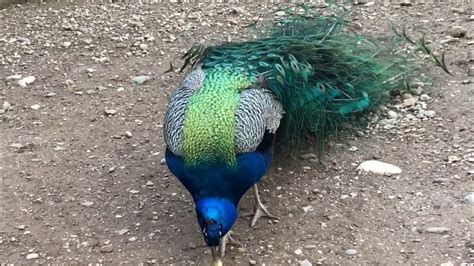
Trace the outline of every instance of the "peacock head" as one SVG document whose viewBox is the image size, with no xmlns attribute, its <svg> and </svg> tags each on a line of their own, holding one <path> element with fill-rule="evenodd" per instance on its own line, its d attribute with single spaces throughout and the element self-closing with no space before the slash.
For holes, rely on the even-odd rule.
<svg viewBox="0 0 474 266">
<path fill-rule="evenodd" d="M 219 245 L 221 238 L 227 234 L 236 220 L 237 214 L 236 205 L 227 199 L 214 197 L 198 200 L 196 203 L 196 209 L 198 221 L 202 231 L 202 233 L 206 242 L 209 247 L 215 247 Z"/>
</svg>

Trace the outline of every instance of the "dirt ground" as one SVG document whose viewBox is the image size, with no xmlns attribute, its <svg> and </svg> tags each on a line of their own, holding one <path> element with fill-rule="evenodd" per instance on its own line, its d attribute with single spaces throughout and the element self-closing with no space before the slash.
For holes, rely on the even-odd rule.
<svg viewBox="0 0 474 266">
<path fill-rule="evenodd" d="M 254 3 L 238 5 L 217 4 L 108 4 L 72 5 L 54 3 L 13 6 L 0 10 L 0 81 L 2 110 L 0 114 L 1 190 L 0 259 L 1 263 L 32 264 L 60 263 L 155 264 L 209 264 L 210 256 L 197 225 L 191 198 L 162 162 L 164 150 L 162 132 L 163 114 L 168 97 L 183 75 L 163 74 L 171 62 L 179 66 L 179 56 L 195 42 L 214 43 L 238 38 L 246 25 L 265 12 L 278 9 L 277 5 Z M 438 52 L 446 51 L 446 60 L 452 76 L 435 67 L 428 71 L 432 76 L 431 84 L 422 82 L 423 95 L 411 97 L 418 102 L 409 107 L 399 107 L 400 96 L 387 106 L 370 115 L 372 122 L 367 127 L 346 132 L 332 142 L 324 160 L 324 167 L 306 157 L 288 161 L 276 160 L 273 168 L 261 185 L 262 200 L 281 221 L 260 220 L 256 228 L 250 229 L 248 218 L 239 218 L 233 231 L 243 247 L 230 247 L 225 259 L 225 264 L 293 265 L 328 264 L 396 264 L 447 265 L 474 262 L 473 224 L 474 207 L 465 197 L 474 190 L 474 114 L 472 105 L 474 92 L 474 12 L 467 4 L 429 4 L 415 3 L 409 6 L 374 4 L 353 6 L 352 29 L 378 35 L 391 35 L 389 20 L 396 25 L 406 24 L 409 32 L 416 36 L 425 34 L 429 44 Z M 356 166 L 363 161 L 374 158 L 397 165 L 403 170 L 401 175 L 389 177 L 357 173 Z M 145 74 L 153 78 L 142 85 L 132 85 L 131 78 Z M 13 75 L 35 76 L 33 83 L 20 85 Z M 249 210 L 253 201 L 250 192 L 240 205 L 242 211 Z"/>
</svg>

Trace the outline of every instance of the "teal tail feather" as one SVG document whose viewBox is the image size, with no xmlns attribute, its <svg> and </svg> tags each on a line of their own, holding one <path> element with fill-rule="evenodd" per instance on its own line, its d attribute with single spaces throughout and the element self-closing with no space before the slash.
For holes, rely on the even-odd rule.
<svg viewBox="0 0 474 266">
<path fill-rule="evenodd" d="M 348 31 L 344 17 L 339 15 L 321 16 L 315 8 L 300 6 L 301 12 L 288 11 L 287 16 L 272 27 L 267 29 L 265 35 L 260 38 L 242 42 L 231 42 L 209 47 L 195 46 L 184 55 L 185 62 L 183 69 L 190 65 L 200 64 L 203 69 L 216 68 L 228 68 L 248 75 L 257 85 L 265 87 L 272 91 L 283 105 L 285 115 L 278 133 L 279 140 L 283 146 L 299 149 L 305 147 L 308 142 L 321 144 L 331 135 L 335 133 L 342 123 L 353 120 L 365 111 L 381 103 L 389 94 L 391 90 L 403 88 L 410 76 L 415 74 L 416 64 L 401 52 L 398 52 L 395 45 L 354 33 Z"/>
</svg>

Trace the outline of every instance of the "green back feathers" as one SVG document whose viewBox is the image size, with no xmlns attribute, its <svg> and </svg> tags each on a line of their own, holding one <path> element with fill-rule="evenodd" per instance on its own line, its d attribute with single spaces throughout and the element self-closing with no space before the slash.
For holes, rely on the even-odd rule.
<svg viewBox="0 0 474 266">
<path fill-rule="evenodd" d="M 287 16 L 275 23 L 265 24 L 260 38 L 242 42 L 233 42 L 207 47 L 197 45 L 191 48 L 183 57 L 185 61 L 183 69 L 187 66 L 200 65 L 205 72 L 214 69 L 232 69 L 238 72 L 248 73 L 250 82 L 271 90 L 282 104 L 285 114 L 277 134 L 278 143 L 288 150 L 294 151 L 305 147 L 308 142 L 314 144 L 321 148 L 328 136 L 335 134 L 342 123 L 356 121 L 362 112 L 381 103 L 389 95 L 389 91 L 406 87 L 410 78 L 416 75 L 419 64 L 408 59 L 409 55 L 400 51 L 400 39 L 395 38 L 386 42 L 348 31 L 344 16 L 335 12 L 328 16 L 321 16 L 319 9 L 308 6 L 298 6 L 293 9 L 286 9 Z"/>
<path fill-rule="evenodd" d="M 242 42 L 232 42 L 210 47 L 194 46 L 184 56 L 185 62 L 184 66 L 199 64 L 205 70 L 228 68 L 250 73 L 252 83 L 260 80 L 261 85 L 271 90 L 282 104 L 286 113 L 278 133 L 279 140 L 287 147 L 298 149 L 309 140 L 316 139 L 320 144 L 344 122 L 370 107 L 379 103 L 390 90 L 402 87 L 407 75 L 412 70 L 404 56 L 396 54 L 392 46 L 364 36 L 348 32 L 342 16 L 320 16 L 317 10 L 305 6 L 303 12 L 290 14 L 276 25 L 267 30 L 263 38 Z"/>
<path fill-rule="evenodd" d="M 195 165 L 205 163 L 220 163 L 228 165 L 235 165 L 235 114 L 239 101 L 239 94 L 241 90 L 249 87 L 251 83 L 246 76 L 235 72 L 223 69 L 213 69 L 207 71 L 202 87 L 194 93 L 189 100 L 186 107 L 184 128 L 183 145 L 184 157 L 188 165 Z"/>
</svg>

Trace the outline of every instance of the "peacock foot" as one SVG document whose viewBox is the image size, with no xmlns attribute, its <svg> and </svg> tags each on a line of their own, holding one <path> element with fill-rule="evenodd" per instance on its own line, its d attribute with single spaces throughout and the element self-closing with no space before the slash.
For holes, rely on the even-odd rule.
<svg viewBox="0 0 474 266">
<path fill-rule="evenodd" d="M 245 217 L 252 216 L 254 216 L 253 217 L 250 224 L 251 228 L 254 228 L 258 219 L 262 217 L 265 217 L 270 219 L 279 220 L 280 218 L 270 213 L 262 203 L 259 197 L 257 185 L 255 183 L 254 188 L 255 201 L 254 212 L 252 213 L 242 215 Z"/>
<path fill-rule="evenodd" d="M 232 236 L 233 232 L 231 231 L 230 231 L 223 237 L 222 238 L 219 247 L 219 252 L 221 257 L 223 257 L 225 256 L 226 246 L 227 244 L 231 244 L 237 246 L 242 246 L 242 244 L 234 239 Z"/>
</svg>

